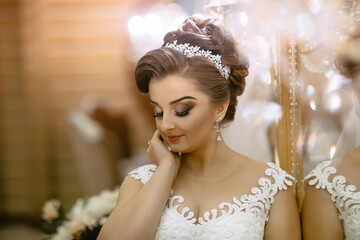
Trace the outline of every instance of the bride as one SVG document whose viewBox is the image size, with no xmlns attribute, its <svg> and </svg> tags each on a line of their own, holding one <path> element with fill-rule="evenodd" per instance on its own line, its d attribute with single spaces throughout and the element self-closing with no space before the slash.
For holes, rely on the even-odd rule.
<svg viewBox="0 0 360 240">
<path fill-rule="evenodd" d="M 248 65 L 244 56 L 238 53 L 234 40 L 220 28 L 214 20 L 189 17 L 178 30 L 165 34 L 163 46 L 149 52 L 139 60 L 135 73 L 137 87 L 141 92 L 149 94 L 150 102 L 154 109 L 154 116 L 157 128 L 149 144 L 147 152 L 154 164 L 143 166 L 129 173 L 120 188 L 117 204 L 100 232 L 99 239 L 261 239 L 300 239 L 300 228 L 298 210 L 292 190 L 294 178 L 274 164 L 257 162 L 231 150 L 221 138 L 220 127 L 234 119 L 237 96 L 243 94 Z"/>
<path fill-rule="evenodd" d="M 340 73 L 344 75 L 351 80 L 352 93 L 348 92 L 353 96 L 353 107 L 347 117 L 342 134 L 340 135 L 334 160 L 328 160 L 318 164 L 305 178 L 307 189 L 302 208 L 302 222 L 304 239 L 316 239 L 337 240 L 342 239 L 351 240 L 360 239 L 360 179 L 359 175 L 360 171 L 360 91 L 360 61 L 349 56 L 340 52 L 335 63 Z M 347 41 L 344 46 L 352 46 L 360 39 L 359 28 L 354 31 L 356 35 L 350 37 Z"/>
</svg>

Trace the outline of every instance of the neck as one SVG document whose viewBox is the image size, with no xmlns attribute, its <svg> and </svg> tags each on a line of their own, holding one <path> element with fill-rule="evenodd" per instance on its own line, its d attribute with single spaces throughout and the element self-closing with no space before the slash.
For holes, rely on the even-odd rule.
<svg viewBox="0 0 360 240">
<path fill-rule="evenodd" d="M 182 160 L 181 167 L 183 171 L 195 176 L 204 177 L 210 175 L 216 171 L 220 170 L 220 167 L 225 165 L 226 158 L 226 154 L 230 149 L 226 145 L 223 140 L 219 141 L 218 142 L 215 138 L 214 141 L 210 141 L 205 145 L 194 151 L 183 155 Z"/>
</svg>

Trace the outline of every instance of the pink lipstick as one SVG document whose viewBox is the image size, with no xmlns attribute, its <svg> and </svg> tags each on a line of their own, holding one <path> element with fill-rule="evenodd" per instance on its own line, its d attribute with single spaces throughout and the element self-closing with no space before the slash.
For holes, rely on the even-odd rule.
<svg viewBox="0 0 360 240">
<path fill-rule="evenodd" d="M 172 142 L 175 142 L 179 140 L 182 136 L 182 135 L 178 136 L 167 136 L 168 140 Z"/>
</svg>

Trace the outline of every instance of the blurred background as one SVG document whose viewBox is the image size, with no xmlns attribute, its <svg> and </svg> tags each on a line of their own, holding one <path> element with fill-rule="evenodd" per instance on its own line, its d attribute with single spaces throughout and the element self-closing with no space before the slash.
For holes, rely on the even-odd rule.
<svg viewBox="0 0 360 240">
<path fill-rule="evenodd" d="M 186 17 L 198 13 L 219 17 L 250 58 L 250 71 L 245 92 L 240 98 L 234 123 L 222 131 L 226 143 L 237 151 L 259 161 L 276 162 L 280 140 L 289 139 L 291 154 L 301 149 L 297 164 L 301 164 L 300 176 L 295 174 L 299 181 L 319 162 L 341 156 L 360 144 L 359 100 L 360 82 L 357 73 L 344 74 L 334 62 L 341 55 L 360 63 L 360 46 L 357 33 L 359 21 L 359 5 L 357 0 L 296 0 L 292 1 L 238 0 L 215 1 L 205 0 L 131 0 L 0 0 L 0 239 L 38 239 L 44 236 L 40 233 L 41 209 L 47 199 L 59 198 L 67 209 L 75 203 L 76 199 L 97 194 L 104 189 L 113 189 L 120 184 L 126 174 L 135 167 L 149 162 L 145 152 L 147 144 L 155 129 L 151 108 L 147 97 L 138 93 L 134 83 L 134 68 L 137 60 L 149 50 L 161 46 L 164 33 L 175 30 Z M 279 135 L 278 124 L 289 116 L 289 132 L 295 129 L 290 136 Z"/>
<path fill-rule="evenodd" d="M 133 158 L 141 163 L 146 160 L 141 154 L 154 130 L 152 111 L 146 99 L 137 92 L 133 80 L 134 60 L 137 56 L 130 50 L 134 48 L 129 36 L 128 21 L 132 15 L 145 15 L 152 8 L 158 5 L 163 7 L 171 1 L 154 0 L 150 1 L 98 0 L 0 0 L 0 224 L 0 239 L 19 239 L 17 224 L 14 233 L 9 223 L 25 223 L 39 229 L 42 206 L 47 199 L 59 198 L 68 209 L 77 198 L 95 194 L 105 188 L 115 188 L 124 177 L 114 167 Z M 24 228 L 26 239 L 31 239 L 30 234 L 38 234 L 30 229 Z M 178 12 L 179 5 L 173 5 L 171 8 Z M 164 32 L 149 33 L 157 37 Z M 190 4 L 190 11 L 196 5 Z M 155 23 L 160 19 L 155 15 Z"/>
</svg>

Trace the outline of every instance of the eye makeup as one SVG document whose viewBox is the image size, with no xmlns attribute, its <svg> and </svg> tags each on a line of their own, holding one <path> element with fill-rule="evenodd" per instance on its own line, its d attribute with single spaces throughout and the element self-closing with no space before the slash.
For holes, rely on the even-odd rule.
<svg viewBox="0 0 360 240">
<path fill-rule="evenodd" d="M 161 117 L 163 114 L 162 109 L 158 106 L 155 105 L 154 108 L 155 114 L 153 116 L 154 118 L 159 117 Z"/>
<path fill-rule="evenodd" d="M 179 104 L 175 106 L 175 113 L 176 115 L 181 117 L 184 116 L 188 115 L 190 110 L 194 107 L 193 106 L 188 104 Z"/>
<path fill-rule="evenodd" d="M 174 111 L 176 116 L 182 117 L 188 115 L 190 111 L 193 107 L 193 106 L 188 105 L 184 104 L 180 104 L 183 106 L 176 106 Z M 161 111 L 157 111 L 155 106 L 155 115 L 153 115 L 154 118 L 163 116 L 163 112 Z"/>
<path fill-rule="evenodd" d="M 187 99 L 192 99 L 196 100 L 198 99 L 188 96 L 181 98 L 171 102 L 170 101 L 170 105 L 174 105 L 173 109 L 176 116 L 182 117 L 188 115 L 190 111 L 194 106 L 194 103 L 190 102 L 186 103 L 181 102 Z M 154 100 L 153 102 L 150 98 L 150 101 L 154 107 L 155 115 L 153 115 L 154 118 L 161 117 L 163 116 L 163 112 L 162 110 Z"/>
</svg>

